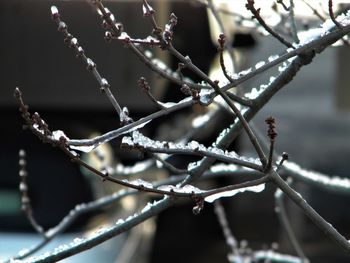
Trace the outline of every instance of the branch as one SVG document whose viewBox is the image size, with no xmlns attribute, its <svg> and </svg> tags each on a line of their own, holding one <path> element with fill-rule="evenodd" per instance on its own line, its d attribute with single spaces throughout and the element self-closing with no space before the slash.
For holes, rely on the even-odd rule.
<svg viewBox="0 0 350 263">
<path fill-rule="evenodd" d="M 20 177 L 20 182 L 19 189 L 21 193 L 21 204 L 22 204 L 21 208 L 23 212 L 24 212 L 30 223 L 37 233 L 39 233 L 46 240 L 46 236 L 42 227 L 36 220 L 33 215 L 33 212 L 30 199 L 28 192 L 27 177 L 28 174 L 26 168 L 26 153 L 22 148 L 19 152 L 19 161 L 20 169 L 19 173 Z"/>
<path fill-rule="evenodd" d="M 284 195 L 281 189 L 278 188 L 275 193 L 275 211 L 279 219 L 279 220 L 287 233 L 287 235 L 292 245 L 298 256 L 302 259 L 303 263 L 308 263 L 309 261 L 305 255 L 295 235 L 289 220 L 288 217 L 283 201 L 283 197 Z"/>
<path fill-rule="evenodd" d="M 236 239 L 233 235 L 228 223 L 226 214 L 223 206 L 220 200 L 216 200 L 214 203 L 214 211 L 216 215 L 222 229 L 226 242 L 227 245 L 229 246 L 234 257 L 240 257 L 240 253 L 237 244 L 238 243 Z"/>
<path fill-rule="evenodd" d="M 276 186 L 280 188 L 296 205 L 300 207 L 307 216 L 312 220 L 314 224 L 318 226 L 326 236 L 339 245 L 346 253 L 350 254 L 350 242 L 341 235 L 334 227 L 325 220 L 310 206 L 302 196 L 290 187 L 275 171 L 271 171 L 269 174 L 270 179 L 276 184 Z"/>
<path fill-rule="evenodd" d="M 172 154 L 176 154 L 195 155 L 213 157 L 217 159 L 222 161 L 232 163 L 259 171 L 261 171 L 262 167 L 258 160 L 249 160 L 248 158 L 239 156 L 234 152 L 224 152 L 224 151 L 214 147 L 207 148 L 203 145 L 195 141 L 190 141 L 187 145 L 181 144 L 175 144 L 170 142 L 162 141 L 155 141 L 143 135 L 140 132 L 137 131 L 133 132 L 131 137 L 127 136 L 123 137 L 122 143 L 121 147 L 127 149 L 140 149 L 152 152 L 161 153 Z"/>
<path fill-rule="evenodd" d="M 118 223 L 112 226 L 106 228 L 97 233 L 91 237 L 84 239 L 80 239 L 76 242 L 73 242 L 66 246 L 62 249 L 58 248 L 50 253 L 45 253 L 36 257 L 29 258 L 28 261 L 35 263 L 50 262 L 56 262 L 63 259 L 79 253 L 98 245 L 107 240 L 122 233 L 127 231 L 146 220 L 158 214 L 162 211 L 168 208 L 173 204 L 173 200 L 169 198 L 166 198 L 162 200 L 151 204 L 149 203 L 141 212 L 130 217 L 121 223 Z"/>
<path fill-rule="evenodd" d="M 292 44 L 286 40 L 267 25 L 260 15 L 260 8 L 258 9 L 257 10 L 254 6 L 255 3 L 254 0 L 247 0 L 246 8 L 253 14 L 253 18 L 257 19 L 260 25 L 268 32 L 279 41 L 283 44 L 289 48 L 294 48 Z"/>
<path fill-rule="evenodd" d="M 96 63 L 86 56 L 83 48 L 79 44 L 77 39 L 73 37 L 73 35 L 68 32 L 66 23 L 60 20 L 60 15 L 56 6 L 51 7 L 52 18 L 56 23 L 58 27 L 58 31 L 59 31 L 63 34 L 65 43 L 70 47 L 74 49 L 76 53 L 76 56 L 82 60 L 86 66 L 87 69 L 92 72 L 93 75 L 99 84 L 101 88 L 101 92 L 105 94 L 112 104 L 117 112 L 121 123 L 124 124 L 131 122 L 131 119 L 125 115 L 119 104 L 110 90 L 110 86 L 108 82 L 105 78 L 101 77 L 100 73 L 97 70 Z"/>
<path fill-rule="evenodd" d="M 334 24 L 340 29 L 344 28 L 343 27 L 336 19 L 333 11 L 333 1 L 331 0 L 328 1 L 329 13 L 330 17 Z"/>
<path fill-rule="evenodd" d="M 328 46 L 334 43 L 350 32 L 350 22 L 349 20 L 350 12 L 345 15 L 341 15 L 341 20 L 343 27 L 341 30 L 334 26 L 330 28 L 330 24 L 326 22 L 322 24 L 322 29 L 318 30 L 319 35 L 312 39 L 305 42 L 299 43 L 298 47 L 292 50 L 288 51 L 284 54 L 280 56 L 271 56 L 268 63 L 267 61 L 263 66 L 259 67 L 254 70 L 245 70 L 247 73 L 241 75 L 240 77 L 236 78 L 234 82 L 228 84 L 221 88 L 223 91 L 227 91 L 233 87 L 237 86 L 267 70 L 293 57 L 309 53 L 315 51 L 316 53 L 320 53 Z"/>
</svg>

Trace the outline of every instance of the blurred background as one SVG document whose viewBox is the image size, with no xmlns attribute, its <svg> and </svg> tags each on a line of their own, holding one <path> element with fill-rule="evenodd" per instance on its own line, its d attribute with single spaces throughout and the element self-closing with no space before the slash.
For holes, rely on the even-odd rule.
<svg viewBox="0 0 350 263">
<path fill-rule="evenodd" d="M 111 89 L 123 106 L 128 106 L 132 118 L 137 119 L 157 110 L 139 88 L 136 81 L 142 76 L 148 80 L 156 97 L 165 101 L 176 101 L 184 97 L 177 86 L 164 81 L 155 75 L 120 43 L 106 44 L 100 19 L 93 8 L 84 1 L 1 0 L 0 5 L 0 71 L 2 81 L 0 91 L 1 137 L 0 166 L 0 259 L 4 259 L 40 240 L 21 211 L 18 169 L 18 150 L 24 148 L 27 152 L 28 185 L 35 217 L 45 229 L 55 226 L 76 204 L 87 202 L 112 192 L 117 189 L 95 180 L 92 176 L 69 161 L 60 151 L 42 143 L 31 132 L 22 130 L 23 123 L 13 97 L 14 87 L 20 87 L 31 112 L 38 111 L 53 130 L 62 129 L 71 138 L 84 138 L 118 128 L 118 119 L 107 98 L 100 93 L 98 84 L 66 45 L 51 18 L 50 7 L 56 5 L 68 27 L 111 85 Z M 295 79 L 277 94 L 253 120 L 253 125 L 265 134 L 264 119 L 271 115 L 277 120 L 278 133 L 277 150 L 288 152 L 292 160 L 304 167 L 328 174 L 349 177 L 350 127 L 349 46 L 331 47 L 316 58 L 312 64 L 302 69 Z M 63 262 L 211 262 L 227 262 L 228 249 L 211 205 L 207 204 L 199 217 L 192 214 L 192 204 L 184 203 L 168 210 L 129 233 L 113 239 L 92 250 L 73 257 Z M 259 195 L 247 193 L 223 200 L 232 232 L 239 241 L 247 240 L 252 249 L 270 248 L 273 243 L 279 243 L 279 252 L 294 254 L 274 211 L 274 187 L 270 186 Z M 213 71 L 217 60 L 215 37 L 218 30 L 214 20 L 208 16 L 206 6 L 194 1 L 158 1 L 153 3 L 160 26 L 166 24 L 171 12 L 175 13 L 179 21 L 175 31 L 174 45 L 205 72 Z M 293 228 L 311 262 L 349 262 L 348 257 L 330 241 L 291 202 L 285 201 Z M 280 54 L 286 49 L 275 40 L 252 31 L 249 27 L 233 27 L 228 28 L 236 58 L 235 72 L 246 69 L 274 54 Z M 319 213 L 349 239 L 350 227 L 349 196 L 312 187 L 297 182 L 293 184 Z M 105 224 L 112 218 L 133 214 L 139 200 L 132 199 L 100 213 L 84 215 L 77 222 L 44 251 L 68 241 L 94 227 Z M 129 35 L 142 38 L 149 35 L 152 26 L 142 16 L 142 4 L 137 1 L 105 1 L 108 7 L 124 25 Z M 176 129 L 181 122 L 174 115 L 155 121 L 146 127 L 146 133 L 156 135 L 160 129 Z M 114 140 L 108 146 L 114 161 L 132 165 L 137 158 L 136 154 L 119 150 L 120 140 Z M 278 68 L 274 68 L 238 88 L 244 91 L 269 82 L 269 77 L 278 75 Z M 243 135 L 233 144 L 237 151 L 252 155 L 248 140 Z M 176 69 L 178 62 L 164 52 L 154 49 L 154 54 Z M 217 132 L 229 125 L 231 116 L 223 114 Z M 205 134 L 203 141 L 210 145 L 217 133 Z M 307 15 L 299 17 L 300 24 L 305 26 Z M 180 112 L 180 120 L 190 112 Z M 169 121 L 168 126 L 161 127 L 164 120 Z M 320 23 L 315 18 L 309 25 Z M 173 161 L 181 165 L 181 159 Z"/>
</svg>

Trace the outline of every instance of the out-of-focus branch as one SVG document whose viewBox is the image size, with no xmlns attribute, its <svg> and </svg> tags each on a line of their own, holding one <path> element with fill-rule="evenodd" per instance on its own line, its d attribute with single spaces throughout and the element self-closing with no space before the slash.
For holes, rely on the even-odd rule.
<svg viewBox="0 0 350 263">
<path fill-rule="evenodd" d="M 308 204 L 304 198 L 287 184 L 275 171 L 270 171 L 269 176 L 274 183 L 283 191 L 285 195 L 291 199 L 294 203 L 300 207 L 303 211 L 313 222 L 316 225 L 320 228 L 325 235 L 341 247 L 346 253 L 350 254 L 350 242 L 343 236 L 330 224 L 324 219 Z"/>
<path fill-rule="evenodd" d="M 260 25 L 268 32 L 279 41 L 287 47 L 290 48 L 294 48 L 292 44 L 286 40 L 276 32 L 270 27 L 268 26 L 260 15 L 260 8 L 256 9 L 254 5 L 255 4 L 254 0 L 247 0 L 246 8 L 253 14 L 253 18 L 257 19 Z"/>
<path fill-rule="evenodd" d="M 239 257 L 240 255 L 238 248 L 237 241 L 232 232 L 228 223 L 226 214 L 223 206 L 220 200 L 216 200 L 214 203 L 214 210 L 221 227 L 226 241 L 226 243 L 230 248 L 232 253 L 235 257 Z"/>
<path fill-rule="evenodd" d="M 283 200 L 284 195 L 281 189 L 278 188 L 275 193 L 275 211 L 278 216 L 279 220 L 284 228 L 285 228 L 288 237 L 293 247 L 297 254 L 303 261 L 303 263 L 308 263 L 309 261 L 305 255 L 296 237 L 289 220 L 285 207 Z"/>
<path fill-rule="evenodd" d="M 336 20 L 335 15 L 333 11 L 333 2 L 334 1 L 330 0 L 328 2 L 329 13 L 330 17 L 335 25 L 340 29 L 342 29 L 343 26 Z"/>
<path fill-rule="evenodd" d="M 25 214 L 33 228 L 34 228 L 36 232 L 43 236 L 45 240 L 46 236 L 42 227 L 36 220 L 33 215 L 33 210 L 31 204 L 30 198 L 28 193 L 28 189 L 27 178 L 28 174 L 26 168 L 26 154 L 25 150 L 21 149 L 19 152 L 19 164 L 20 168 L 19 172 L 20 178 L 20 182 L 19 189 L 21 193 L 21 201 L 22 205 L 21 209 Z"/>
</svg>

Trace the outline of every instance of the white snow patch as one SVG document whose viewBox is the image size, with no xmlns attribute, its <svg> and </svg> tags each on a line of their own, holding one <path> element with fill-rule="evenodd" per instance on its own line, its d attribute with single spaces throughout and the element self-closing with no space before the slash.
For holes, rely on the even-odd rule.
<svg viewBox="0 0 350 263">
<path fill-rule="evenodd" d="M 254 186 L 228 191 L 223 192 L 211 195 L 206 197 L 205 200 L 207 202 L 211 203 L 220 198 L 225 197 L 231 197 L 239 193 L 242 193 L 248 191 L 257 193 L 262 192 L 265 188 L 265 184 L 261 184 L 261 185 Z"/>
</svg>

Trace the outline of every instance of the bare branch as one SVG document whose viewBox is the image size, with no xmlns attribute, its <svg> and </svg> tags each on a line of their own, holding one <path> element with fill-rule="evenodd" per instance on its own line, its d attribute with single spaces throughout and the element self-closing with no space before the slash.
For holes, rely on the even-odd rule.
<svg viewBox="0 0 350 263">
<path fill-rule="evenodd" d="M 79 44 L 77 39 L 73 35 L 68 32 L 66 23 L 60 20 L 60 15 L 56 6 L 52 6 L 51 9 L 52 14 L 52 18 L 56 23 L 58 27 L 58 31 L 59 31 L 63 34 L 65 43 L 70 47 L 74 49 L 76 53 L 76 56 L 82 60 L 86 66 L 87 69 L 92 72 L 93 75 L 99 84 L 102 92 L 106 94 L 106 95 L 117 112 L 121 123 L 125 124 L 131 122 L 131 119 L 125 115 L 119 104 L 110 90 L 110 86 L 108 82 L 105 78 L 101 77 L 100 73 L 97 70 L 96 63 L 92 61 L 92 59 L 87 57 L 83 48 Z"/>
<path fill-rule="evenodd" d="M 19 189 L 21 193 L 21 201 L 22 205 L 21 209 L 25 214 L 33 228 L 34 228 L 36 232 L 43 236 L 44 240 L 46 237 L 44 231 L 42 227 L 36 220 L 33 215 L 33 212 L 30 199 L 28 192 L 27 177 L 28 174 L 26 168 L 26 154 L 25 150 L 21 149 L 19 152 L 19 164 L 20 168 L 19 172 L 20 178 L 20 182 Z"/>
<path fill-rule="evenodd" d="M 319 215 L 306 201 L 302 196 L 290 187 L 275 171 L 270 171 L 269 176 L 274 183 L 297 205 L 301 208 L 306 215 L 312 220 L 314 224 L 318 226 L 326 236 L 336 243 L 346 252 L 350 255 L 350 242 L 343 236 L 330 224 Z"/>
<path fill-rule="evenodd" d="M 308 263 L 309 261 L 305 255 L 302 249 L 300 244 L 297 239 L 290 223 L 288 217 L 284 204 L 283 199 L 284 195 L 281 189 L 278 188 L 275 193 L 275 211 L 278 216 L 279 220 L 285 229 L 287 233 L 287 235 L 292 245 L 298 256 L 302 259 L 303 263 Z"/>
<path fill-rule="evenodd" d="M 254 0 L 247 0 L 246 8 L 253 14 L 253 18 L 257 19 L 260 25 L 268 32 L 279 41 L 287 47 L 290 48 L 294 48 L 294 46 L 277 33 L 271 28 L 268 26 L 260 15 L 260 8 L 258 9 L 255 8 L 254 4 L 255 4 Z"/>
<path fill-rule="evenodd" d="M 328 1 L 329 13 L 330 17 L 336 26 L 340 29 L 344 28 L 343 27 L 336 19 L 333 11 L 333 1 L 331 0 Z"/>
</svg>

